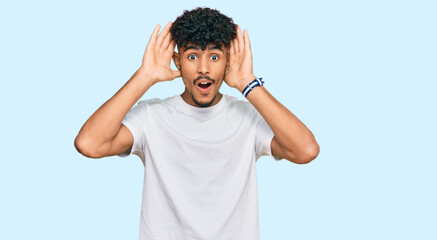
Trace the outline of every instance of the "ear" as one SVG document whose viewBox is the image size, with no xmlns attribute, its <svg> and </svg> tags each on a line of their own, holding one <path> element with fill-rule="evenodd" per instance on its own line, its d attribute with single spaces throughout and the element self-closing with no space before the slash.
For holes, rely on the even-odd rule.
<svg viewBox="0 0 437 240">
<path fill-rule="evenodd" d="M 175 66 L 176 66 L 179 71 L 180 69 L 180 62 L 179 53 L 178 53 L 175 51 L 174 50 L 173 56 L 173 60 L 175 64 Z"/>
</svg>

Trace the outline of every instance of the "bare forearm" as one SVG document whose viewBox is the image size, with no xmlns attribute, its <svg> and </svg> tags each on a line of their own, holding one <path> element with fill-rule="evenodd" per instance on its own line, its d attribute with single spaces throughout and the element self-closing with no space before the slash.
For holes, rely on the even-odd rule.
<svg viewBox="0 0 437 240">
<path fill-rule="evenodd" d="M 94 157 L 105 156 L 125 150 L 127 146 L 133 143 L 132 135 L 120 130 L 124 130 L 121 125 L 123 119 L 132 107 L 153 84 L 162 81 L 169 81 L 181 76 L 180 71 L 175 71 L 170 68 L 171 59 L 176 45 L 175 41 L 171 39 L 170 29 L 171 27 L 171 22 L 169 22 L 159 35 L 160 26 L 159 24 L 155 27 L 145 51 L 141 67 L 135 73 L 127 83 L 113 96 L 98 109 L 91 116 L 85 123 L 79 132 L 75 140 L 75 146 L 78 151 L 84 155 Z"/>
<path fill-rule="evenodd" d="M 272 152 L 278 156 L 283 157 L 295 163 L 307 163 L 316 157 L 319 151 L 319 147 L 311 131 L 295 116 L 269 93 L 262 85 L 254 88 L 247 96 L 247 98 L 263 117 L 274 133 L 276 137 L 271 141 Z M 248 34 L 246 29 L 242 34 L 240 27 L 237 24 L 237 36 L 230 42 L 229 57 L 229 70 L 225 76 L 225 80 L 228 85 L 237 89 L 241 92 L 254 80 L 251 48 Z"/>
<path fill-rule="evenodd" d="M 318 145 L 312 133 L 299 119 L 277 100 L 262 86 L 254 89 L 248 94 L 247 98 L 263 117 L 266 121 L 274 133 L 276 138 L 280 144 L 287 152 L 291 152 L 293 156 L 303 156 L 312 155 L 318 151 Z"/>
<path fill-rule="evenodd" d="M 116 135 L 120 128 L 123 118 L 132 107 L 153 84 L 151 80 L 144 71 L 140 68 L 122 88 L 118 92 L 95 111 L 85 123 L 78 134 L 75 142 L 84 141 L 88 147 L 93 148 L 100 146 L 112 140 Z"/>
</svg>

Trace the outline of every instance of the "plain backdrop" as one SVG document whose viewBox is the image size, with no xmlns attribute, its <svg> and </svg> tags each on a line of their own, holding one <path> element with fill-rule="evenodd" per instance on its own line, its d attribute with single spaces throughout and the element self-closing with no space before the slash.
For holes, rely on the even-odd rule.
<svg viewBox="0 0 437 240">
<path fill-rule="evenodd" d="M 90 159 L 79 154 L 72 145 L 79 129 L 94 111 L 117 92 L 139 67 L 149 38 L 156 24 L 164 25 L 189 9 L 199 6 L 215 8 L 227 15 L 249 33 L 253 52 L 254 74 L 266 80 L 265 88 L 312 130 L 321 148 L 319 156 L 311 164 L 299 165 L 263 156 L 257 164 L 261 240 L 323 239 L 437 239 L 436 146 L 437 17 L 436 1 L 259 1 L 100 1 L 33 1 L 18 1 L 1 1 L 0 6 L 1 153 L 0 172 L 0 239 L 61 239 L 65 240 L 112 239 L 138 239 L 144 166 L 137 156 Z M 141 98 L 166 97 L 182 93 L 184 84 L 180 79 L 155 85 Z M 243 99 L 240 93 L 224 84 L 221 92 Z"/>
</svg>

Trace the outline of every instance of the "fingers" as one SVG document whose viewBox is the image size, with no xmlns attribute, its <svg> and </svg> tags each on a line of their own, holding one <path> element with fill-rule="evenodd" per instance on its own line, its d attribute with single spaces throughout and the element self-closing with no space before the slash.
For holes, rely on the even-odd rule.
<svg viewBox="0 0 437 240">
<path fill-rule="evenodd" d="M 171 33 L 168 33 L 164 40 L 163 45 L 162 43 L 162 48 L 166 50 L 167 50 L 171 42 L 172 38 Z"/>
<path fill-rule="evenodd" d="M 246 30 L 244 30 L 243 37 L 244 37 L 245 53 L 246 54 L 250 55 L 251 57 L 251 47 L 249 38 L 248 33 L 248 31 Z"/>
<path fill-rule="evenodd" d="M 229 54 L 233 55 L 234 54 L 235 54 L 234 44 L 233 43 L 233 39 L 230 43 Z"/>
<path fill-rule="evenodd" d="M 252 52 L 251 51 L 250 43 L 247 30 L 244 30 L 243 34 L 239 25 L 237 25 L 237 29 L 236 30 L 237 34 L 236 38 L 235 38 L 231 41 L 230 53 L 248 52 Z M 233 51 L 231 51 L 232 48 Z"/>
<path fill-rule="evenodd" d="M 156 40 L 157 36 L 158 33 L 160 28 L 160 24 L 157 24 L 151 36 L 150 37 L 149 42 L 154 42 Z"/>
<path fill-rule="evenodd" d="M 243 52 L 244 50 L 244 42 L 240 27 L 239 26 L 238 24 L 237 26 L 237 34 L 238 50 L 239 52 Z"/>
<path fill-rule="evenodd" d="M 238 24 L 236 28 L 237 36 L 237 37 L 232 40 L 234 47 L 234 51 L 235 53 L 239 52 L 239 48 L 238 37 L 239 31 L 239 27 Z"/>
<path fill-rule="evenodd" d="M 169 33 L 170 28 L 172 23 L 170 22 L 168 23 L 167 24 L 159 35 L 157 39 L 156 45 L 159 49 L 163 43 L 165 39 Z"/>
<path fill-rule="evenodd" d="M 238 43 L 236 38 L 231 41 L 233 46 L 233 52 L 234 54 L 238 52 Z"/>
<path fill-rule="evenodd" d="M 167 49 L 167 51 L 169 51 L 173 52 L 175 50 L 176 42 L 173 40 L 171 40 L 169 45 Z"/>
</svg>

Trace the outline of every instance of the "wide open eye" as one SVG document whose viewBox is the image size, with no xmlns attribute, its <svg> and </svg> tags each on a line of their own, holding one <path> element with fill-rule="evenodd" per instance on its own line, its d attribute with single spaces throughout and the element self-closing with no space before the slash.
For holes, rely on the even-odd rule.
<svg viewBox="0 0 437 240">
<path fill-rule="evenodd" d="M 219 59 L 220 58 L 216 55 L 212 55 L 211 58 L 214 62 L 215 61 Z"/>
<path fill-rule="evenodd" d="M 191 60 L 193 60 L 197 59 L 197 56 L 195 54 L 191 54 L 187 57 Z"/>
</svg>

